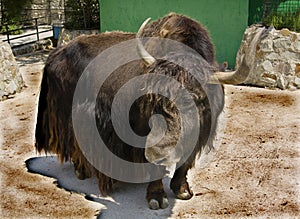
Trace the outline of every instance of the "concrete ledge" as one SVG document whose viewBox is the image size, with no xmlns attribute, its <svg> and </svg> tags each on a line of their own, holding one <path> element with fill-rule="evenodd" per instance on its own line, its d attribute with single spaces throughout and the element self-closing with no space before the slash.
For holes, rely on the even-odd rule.
<svg viewBox="0 0 300 219">
<path fill-rule="evenodd" d="M 16 56 L 25 54 L 34 52 L 40 50 L 49 49 L 53 48 L 53 44 L 51 40 L 52 39 L 47 39 L 43 40 L 40 40 L 39 42 L 27 44 L 17 47 L 13 48 L 13 54 Z"/>
</svg>

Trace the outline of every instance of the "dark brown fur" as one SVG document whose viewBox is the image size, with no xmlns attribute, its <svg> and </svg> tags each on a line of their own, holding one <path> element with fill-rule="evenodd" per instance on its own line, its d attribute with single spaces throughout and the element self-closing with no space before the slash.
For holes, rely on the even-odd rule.
<svg viewBox="0 0 300 219">
<path fill-rule="evenodd" d="M 45 66 L 40 95 L 36 131 L 36 147 L 38 151 L 54 152 L 59 156 L 61 161 L 72 160 L 74 164 L 78 177 L 83 179 L 95 174 L 99 180 L 99 190 L 105 194 L 111 190 L 114 180 L 98 171 L 85 159 L 78 146 L 74 135 L 71 118 L 72 106 L 72 100 L 76 84 L 83 71 L 90 61 L 105 49 L 123 41 L 135 38 L 135 34 L 115 32 L 96 35 L 78 37 L 67 45 L 57 49 L 50 54 Z M 120 68 L 110 76 L 98 94 L 96 110 L 97 126 L 100 134 L 111 150 L 120 157 L 132 162 L 147 162 L 144 155 L 144 149 L 134 148 L 122 142 L 115 133 L 108 116 L 114 95 L 119 88 L 131 78 L 143 74 L 164 74 L 184 83 L 186 88 L 195 95 L 195 101 L 199 110 L 200 125 L 201 129 L 199 139 L 194 151 L 184 165 L 177 170 L 171 182 L 171 187 L 175 194 L 179 197 L 183 190 L 189 193 L 186 199 L 190 198 L 192 194 L 186 180 L 187 171 L 193 166 L 196 157 L 206 145 L 211 149 L 217 122 L 217 118 L 224 106 L 224 94 L 221 86 L 207 85 L 206 90 L 186 71 L 173 63 L 162 60 L 159 60 L 149 67 L 144 66 L 140 61 L 135 61 Z M 176 40 L 189 46 L 198 52 L 203 58 L 194 69 L 205 78 L 214 73 L 216 64 L 213 45 L 207 31 L 197 22 L 184 16 L 172 13 L 159 20 L 155 21 L 147 26 L 142 35 L 146 37 L 156 36 Z M 132 109 L 131 125 L 138 134 L 145 135 L 149 132 L 148 120 L 153 113 L 161 113 L 169 118 L 170 123 L 178 124 L 178 112 L 169 101 L 155 94 L 149 94 L 136 101 Z M 161 179 L 149 185 L 147 197 L 155 197 L 154 193 L 159 190 L 164 197 Z M 186 55 L 178 53 L 169 55 L 176 58 L 180 58 L 191 66 L 196 64 L 188 61 Z M 169 131 L 176 134 L 178 130 L 170 128 Z M 207 92 L 213 97 L 209 101 Z M 148 44 L 147 49 L 151 49 Z"/>
<path fill-rule="evenodd" d="M 181 42 L 197 51 L 209 64 L 216 66 L 214 47 L 209 35 L 208 31 L 200 24 L 196 21 L 183 15 L 172 13 L 162 18 L 155 21 L 150 25 L 146 27 L 142 35 L 144 37 L 149 37 L 149 36 L 166 38 L 174 40 Z"/>
</svg>

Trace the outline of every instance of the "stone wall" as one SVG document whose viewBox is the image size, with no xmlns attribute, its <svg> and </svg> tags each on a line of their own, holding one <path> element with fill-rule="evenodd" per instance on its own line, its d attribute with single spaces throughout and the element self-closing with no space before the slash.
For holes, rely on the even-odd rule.
<svg viewBox="0 0 300 219">
<path fill-rule="evenodd" d="M 261 37 L 259 41 L 256 49 L 255 60 L 253 69 L 245 83 L 248 84 L 263 87 L 286 89 L 293 89 L 297 88 L 300 89 L 300 33 L 292 32 L 287 29 L 277 30 L 270 26 Z M 254 36 L 258 32 L 261 27 L 252 26 L 245 31 L 242 43 L 237 56 L 237 67 L 240 65 L 244 52 L 248 47 Z"/>
<path fill-rule="evenodd" d="M 0 42 L 0 100 L 4 100 L 5 99 L 10 95 L 20 91 L 24 85 L 24 82 L 18 67 L 18 65 L 13 55 L 10 45 L 6 42 Z"/>
<path fill-rule="evenodd" d="M 38 20 L 41 23 L 52 24 L 56 24 L 61 23 L 64 19 L 64 0 L 31 0 L 31 4 L 24 13 L 25 13 L 25 17 L 28 19 L 40 17 L 46 17 Z"/>
</svg>

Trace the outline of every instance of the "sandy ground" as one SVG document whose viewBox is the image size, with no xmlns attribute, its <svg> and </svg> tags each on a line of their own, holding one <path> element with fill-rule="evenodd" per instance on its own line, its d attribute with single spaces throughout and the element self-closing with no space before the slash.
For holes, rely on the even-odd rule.
<svg viewBox="0 0 300 219">
<path fill-rule="evenodd" d="M 168 209 L 155 211 L 149 210 L 145 198 L 146 184 L 138 185 L 120 183 L 116 186 L 116 190 L 111 196 L 106 198 L 99 196 L 95 179 L 81 181 L 76 179 L 71 163 L 67 163 L 63 165 L 58 164 L 55 156 L 45 156 L 36 154 L 33 144 L 34 140 L 33 136 L 35 123 L 37 98 L 43 64 L 47 54 L 39 53 L 34 55 L 18 58 L 27 87 L 20 93 L 12 96 L 7 100 L 0 102 L 0 160 L 1 172 L 0 218 L 7 218 L 156 218 L 299 218 L 300 212 L 300 91 L 282 91 L 240 86 L 226 86 L 226 106 L 221 121 L 221 128 L 224 132 L 219 141 L 220 147 L 208 157 L 199 161 L 189 175 L 189 180 L 195 195 L 191 200 L 186 201 L 176 200 L 168 188 L 169 179 L 165 179 L 166 190 L 169 195 L 170 205 Z"/>
</svg>

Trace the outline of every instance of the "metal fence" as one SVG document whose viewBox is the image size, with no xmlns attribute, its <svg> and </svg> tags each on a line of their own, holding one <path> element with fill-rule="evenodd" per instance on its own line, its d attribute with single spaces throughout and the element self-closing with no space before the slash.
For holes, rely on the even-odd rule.
<svg viewBox="0 0 300 219">
<path fill-rule="evenodd" d="M 47 17 L 40 17 L 38 18 L 30 19 L 22 21 L 26 24 L 26 23 L 31 25 L 21 25 L 21 27 L 15 28 L 10 28 L 8 27 L 14 23 L 7 23 L 3 26 L 5 26 L 5 31 L 1 33 L 7 37 L 1 41 L 6 41 L 13 47 L 35 42 L 40 41 L 41 37 L 46 38 L 53 36 L 53 26 L 51 25 L 46 25 L 48 24 L 42 21 L 44 21 L 48 19 Z M 13 34 L 17 31 L 21 31 L 23 33 L 21 34 L 16 34 L 18 35 Z"/>
<path fill-rule="evenodd" d="M 263 7 L 263 18 L 265 18 L 269 16 L 271 14 L 281 14 L 283 13 L 289 15 L 287 14 L 292 14 L 299 13 L 300 9 L 300 0 L 264 0 Z"/>
</svg>

